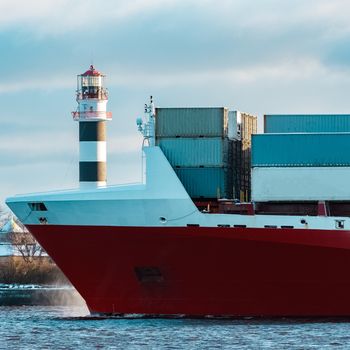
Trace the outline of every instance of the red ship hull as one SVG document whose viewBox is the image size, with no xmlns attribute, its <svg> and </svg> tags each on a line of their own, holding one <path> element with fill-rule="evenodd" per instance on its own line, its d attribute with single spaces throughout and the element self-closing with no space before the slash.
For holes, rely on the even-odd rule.
<svg viewBox="0 0 350 350">
<path fill-rule="evenodd" d="M 297 229 L 176 227 L 120 227 L 28 225 L 29 229 L 73 284 L 85 300 L 91 312 L 95 313 L 167 315 L 213 316 L 350 316 L 350 231 L 307 230 Z"/>
</svg>

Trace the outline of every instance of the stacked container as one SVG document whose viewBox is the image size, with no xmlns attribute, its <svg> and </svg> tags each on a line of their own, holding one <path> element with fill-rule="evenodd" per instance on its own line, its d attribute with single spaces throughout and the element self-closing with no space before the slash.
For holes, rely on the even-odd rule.
<svg viewBox="0 0 350 350">
<path fill-rule="evenodd" d="M 350 133 L 297 133 L 295 134 L 261 134 L 253 136 L 253 145 L 252 166 L 257 167 L 346 167 L 350 166 Z"/>
<path fill-rule="evenodd" d="M 223 107 L 215 108 L 156 108 L 156 143 L 161 148 L 191 197 L 195 199 L 240 198 L 248 201 L 250 194 L 250 164 L 251 134 L 256 132 L 257 124 L 257 118 L 248 114 L 237 111 L 230 111 Z"/>
<path fill-rule="evenodd" d="M 227 198 L 232 198 L 232 149 L 231 144 L 227 136 L 228 130 L 228 112 L 227 108 L 156 108 L 156 144 L 161 148 L 191 197 L 196 199 Z"/>
<path fill-rule="evenodd" d="M 228 130 L 228 109 L 223 107 L 214 108 L 156 108 L 156 137 L 161 138 L 188 137 L 206 137 L 204 138 L 216 137 L 223 138 L 227 136 Z"/>
<path fill-rule="evenodd" d="M 237 197 L 242 201 L 250 201 L 251 197 L 251 145 L 252 135 L 257 133 L 257 117 L 246 113 L 241 113 L 241 131 L 242 153 L 241 168 L 241 180 L 240 197 Z"/>
<path fill-rule="evenodd" d="M 264 130 L 269 133 L 253 136 L 252 153 L 252 199 L 256 202 L 277 202 L 304 203 L 322 201 L 332 202 L 337 201 L 350 201 L 350 184 L 348 180 L 350 176 L 350 115 L 264 115 L 265 122 Z"/>
<path fill-rule="evenodd" d="M 246 201 L 250 201 L 251 191 L 251 136 L 257 132 L 257 117 L 250 114 L 238 111 L 229 111 L 229 137 L 231 136 L 233 143 L 232 145 L 233 149 L 233 173 L 234 197 L 243 202 Z M 230 129 L 237 130 L 237 133 L 234 132 L 230 132 Z M 230 128 L 231 124 L 234 127 Z M 230 123 L 231 119 L 234 121 Z"/>
<path fill-rule="evenodd" d="M 343 132 L 350 132 L 350 114 L 297 114 L 295 115 L 291 114 L 279 115 L 264 115 L 264 133 L 317 133 L 330 132 L 334 133 Z"/>
</svg>

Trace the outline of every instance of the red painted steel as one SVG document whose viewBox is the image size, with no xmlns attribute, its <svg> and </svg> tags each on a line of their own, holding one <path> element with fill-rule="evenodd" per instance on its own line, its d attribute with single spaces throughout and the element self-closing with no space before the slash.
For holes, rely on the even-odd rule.
<svg viewBox="0 0 350 350">
<path fill-rule="evenodd" d="M 96 70 L 93 65 L 90 65 L 89 69 L 85 72 L 82 74 L 80 75 L 83 76 L 103 76 L 103 74 Z"/>
<path fill-rule="evenodd" d="M 213 315 L 218 316 L 350 316 L 350 231 L 339 230 L 281 229 L 182 227 L 116 227 L 80 226 L 29 225 L 30 230 L 70 280 L 86 301 L 91 312 L 109 313 L 168 314 L 181 314 L 193 316 Z M 156 275 L 142 281 L 136 272 L 143 269 L 157 271 Z"/>
</svg>

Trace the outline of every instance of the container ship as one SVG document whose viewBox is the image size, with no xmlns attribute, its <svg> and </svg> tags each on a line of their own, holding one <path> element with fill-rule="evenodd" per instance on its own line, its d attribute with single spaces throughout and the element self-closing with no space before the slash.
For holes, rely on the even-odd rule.
<svg viewBox="0 0 350 350">
<path fill-rule="evenodd" d="M 92 67 L 78 77 L 77 97 L 78 107 L 72 116 L 79 124 L 79 169 L 80 185 L 78 189 L 16 196 L 7 199 L 6 203 L 45 249 L 85 300 L 91 314 L 137 314 L 153 316 L 228 317 L 255 316 L 259 317 L 300 316 L 350 316 L 350 281 L 348 274 L 350 263 L 350 156 L 348 151 L 350 143 L 350 115 L 264 115 L 264 134 L 256 134 L 256 116 L 223 108 L 155 108 L 153 101 L 145 105 L 145 118 L 137 118 L 137 127 L 144 137 L 142 149 L 145 161 L 144 180 L 139 184 L 106 186 L 106 123 L 113 118 L 107 110 L 108 92 L 105 86 L 104 75 Z"/>
</svg>

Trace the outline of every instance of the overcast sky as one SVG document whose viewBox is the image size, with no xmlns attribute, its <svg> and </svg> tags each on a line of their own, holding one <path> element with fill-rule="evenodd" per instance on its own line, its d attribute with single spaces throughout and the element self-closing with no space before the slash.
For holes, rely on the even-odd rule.
<svg viewBox="0 0 350 350">
<path fill-rule="evenodd" d="M 78 183 L 78 124 L 72 120 L 70 112 L 76 109 L 75 95 L 76 75 L 85 71 L 91 63 L 107 75 L 107 82 L 110 93 L 109 110 L 113 112 L 113 120 L 108 125 L 108 183 L 140 181 L 141 140 L 134 121 L 143 111 L 143 106 L 150 94 L 154 95 L 156 104 L 161 107 L 180 106 L 223 106 L 257 114 L 261 117 L 265 113 L 350 113 L 350 1 L 340 0 L 156 0 L 73 0 L 0 0 L 0 59 L 1 67 L 0 90 L 0 151 L 1 159 L 0 184 L 0 205 L 11 194 L 77 187 Z"/>
</svg>

